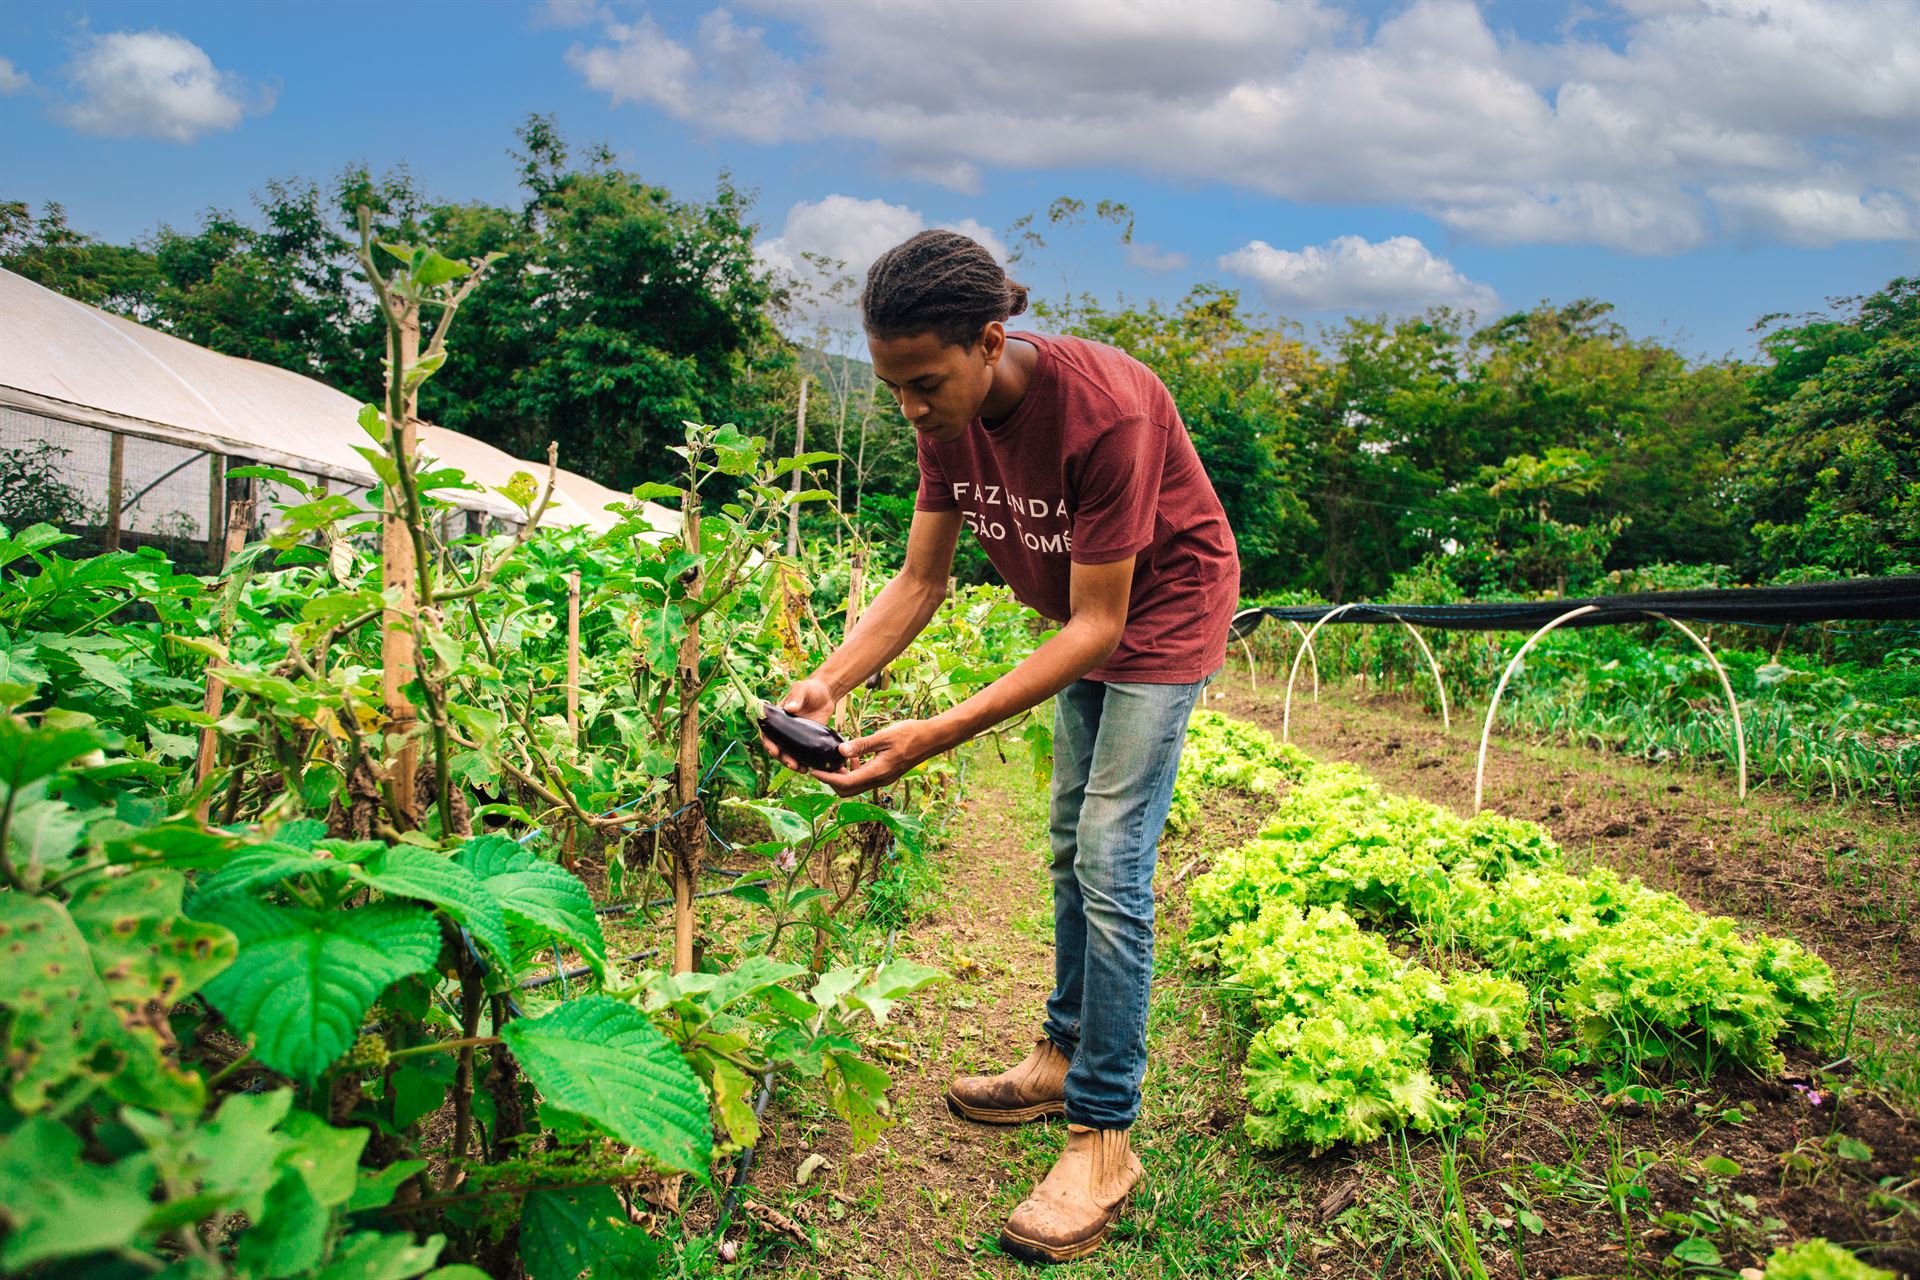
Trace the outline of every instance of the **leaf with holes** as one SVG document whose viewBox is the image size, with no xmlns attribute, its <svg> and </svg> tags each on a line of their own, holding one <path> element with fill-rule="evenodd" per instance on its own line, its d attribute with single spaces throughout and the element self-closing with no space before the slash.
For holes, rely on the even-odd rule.
<svg viewBox="0 0 1920 1280">
<path fill-rule="evenodd" d="M 310 1081 L 344 1053 L 356 1036 L 367 1011 L 391 983 L 431 968 L 440 952 L 440 934 L 430 913 L 417 907 L 387 902 L 345 911 L 326 912 L 276 907 L 231 897 L 212 905 L 206 914 L 238 935 L 241 949 L 233 964 L 205 987 L 206 996 L 243 1037 L 253 1038 L 255 1056 L 269 1068 Z"/>
<path fill-rule="evenodd" d="M 109 880 L 81 896 L 70 909 L 52 900 L 0 893 L 0 951 L 31 958 L 0 966 L 0 1004 L 14 1010 L 5 1060 L 14 1105 L 24 1111 L 39 1111 L 54 1088 L 77 1075 L 97 1079 L 111 1097 L 155 1110 L 193 1112 L 205 1103 L 199 1078 L 179 1070 L 170 1057 L 165 993 L 188 995 L 232 957 L 234 942 L 225 930 L 184 921 L 176 914 L 181 882 L 172 873 L 153 872 L 127 877 L 125 891 Z M 115 937 L 122 927 L 131 937 Z"/>
<path fill-rule="evenodd" d="M 546 862 L 502 836 L 484 836 L 468 841 L 455 856 L 455 862 L 470 872 L 496 898 L 508 924 L 542 937 L 558 937 L 583 955 L 598 975 L 605 976 L 605 943 L 588 889 L 579 879 L 554 863 Z"/>
<path fill-rule="evenodd" d="M 685 1171 L 705 1181 L 711 1156 L 711 1132 L 706 1094 L 679 1051 L 641 1011 L 605 996 L 589 996 L 563 1004 L 539 1018 L 509 1022 L 500 1034 L 520 1066 L 551 1106 L 578 1115 L 653 1159 L 664 1169 Z"/>
<path fill-rule="evenodd" d="M 444 854 L 408 845 L 384 848 L 361 863 L 349 865 L 349 875 L 358 882 L 392 896 L 414 899 L 439 907 L 456 922 L 470 931 L 478 943 L 509 972 L 514 968 L 500 902 L 488 887 L 466 867 Z"/>
</svg>

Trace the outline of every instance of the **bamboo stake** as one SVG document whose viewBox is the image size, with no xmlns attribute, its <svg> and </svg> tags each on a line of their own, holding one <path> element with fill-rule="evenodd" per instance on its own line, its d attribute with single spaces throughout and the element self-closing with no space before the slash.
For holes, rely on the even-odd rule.
<svg viewBox="0 0 1920 1280">
<path fill-rule="evenodd" d="M 111 432 L 107 488 L 107 509 L 103 543 L 105 551 L 114 552 L 121 550 L 121 528 L 123 493 L 124 451 L 125 436 L 118 432 Z"/>
<path fill-rule="evenodd" d="M 679 810 L 676 828 L 674 867 L 674 972 L 679 975 L 693 969 L 694 891 L 703 844 L 704 815 L 699 798 L 699 683 L 700 629 L 697 613 L 688 618 L 678 655 L 676 670 L 680 712 L 676 776 L 676 803 Z M 698 491 L 690 479 L 682 509 L 682 542 L 696 556 L 700 545 L 700 511 Z M 690 571 L 686 599 L 697 608 L 703 576 L 698 566 Z"/>
<path fill-rule="evenodd" d="M 251 518 L 252 500 L 243 498 L 228 504 L 226 541 L 220 563 L 214 567 L 220 573 L 244 545 Z M 201 729 L 196 760 L 196 788 L 204 786 L 213 771 L 217 752 L 218 736 L 214 725 L 207 725 Z M 217 720 L 221 715 L 225 683 L 210 670 L 208 674 L 203 709 L 207 715 Z M 219 634 L 223 644 L 230 642 L 237 599 L 231 599 L 223 607 Z M 210 811 L 210 797 L 202 799 L 196 808 L 196 816 L 204 824 Z"/>
<path fill-rule="evenodd" d="M 215 559 L 220 553 L 224 540 L 221 521 L 225 500 L 225 456 L 217 452 L 209 452 L 209 489 L 207 513 L 207 557 L 215 573 L 224 567 L 224 560 L 214 564 Z"/>
<path fill-rule="evenodd" d="M 850 576 L 842 643 L 851 635 L 864 610 L 864 554 L 861 543 L 856 539 L 850 559 Z M 845 736 L 849 731 L 848 698 L 843 697 L 836 706 L 834 716 L 836 729 Z"/>
<path fill-rule="evenodd" d="M 809 378 L 803 374 L 800 384 L 794 456 L 798 457 L 805 452 L 806 424 Z M 789 509 L 789 523 L 786 552 L 789 557 L 797 557 L 799 553 L 799 505 L 793 502 Z M 797 495 L 800 491 L 802 468 L 796 468 L 790 475 L 790 494 Z"/>
<path fill-rule="evenodd" d="M 393 603 L 384 616 L 382 643 L 383 689 L 388 734 L 401 737 L 403 742 L 389 775 L 397 811 L 410 823 L 418 820 L 415 791 L 419 747 L 413 736 L 418 718 L 404 688 L 414 678 L 417 662 L 412 623 L 418 606 L 418 583 L 413 540 L 405 518 L 403 495 L 392 485 L 384 490 L 382 541 L 383 586 Z M 419 344 L 419 315 L 410 305 L 402 314 L 396 351 L 390 339 L 389 384 L 399 381 L 417 363 Z M 401 420 L 388 425 L 397 434 L 399 455 L 412 458 L 417 439 L 417 394 L 407 394 Z"/>
<path fill-rule="evenodd" d="M 581 575 L 577 569 L 569 574 L 568 582 L 567 657 L 567 721 L 569 736 L 577 751 L 582 746 L 579 713 L 580 685 L 580 625 Z"/>
</svg>

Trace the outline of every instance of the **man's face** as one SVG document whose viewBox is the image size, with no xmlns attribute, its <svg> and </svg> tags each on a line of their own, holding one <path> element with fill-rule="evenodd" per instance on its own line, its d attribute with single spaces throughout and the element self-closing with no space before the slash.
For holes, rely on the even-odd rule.
<svg viewBox="0 0 1920 1280">
<path fill-rule="evenodd" d="M 993 370 L 1005 349 L 1004 327 L 997 321 L 986 324 L 979 339 L 969 346 L 945 343 L 931 331 L 900 339 L 869 336 L 869 348 L 876 376 L 889 388 L 910 425 L 933 441 L 943 443 L 958 439 L 977 415 L 993 383 Z"/>
</svg>

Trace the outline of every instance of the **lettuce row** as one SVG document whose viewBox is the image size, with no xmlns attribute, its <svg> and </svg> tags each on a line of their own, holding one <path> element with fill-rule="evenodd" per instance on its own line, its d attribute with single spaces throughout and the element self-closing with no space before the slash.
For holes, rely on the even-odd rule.
<svg viewBox="0 0 1920 1280">
<path fill-rule="evenodd" d="M 1261 1023 L 1245 1067 L 1252 1135 L 1265 1145 L 1364 1141 L 1401 1125 L 1429 1129 L 1452 1113 L 1430 1074 L 1433 1063 L 1468 1058 L 1484 1043 L 1515 1049 L 1524 1035 L 1527 984 L 1556 1001 L 1592 1059 L 1638 1067 L 1666 1058 L 1706 1073 L 1727 1060 L 1778 1070 L 1784 1038 L 1819 1047 L 1830 1043 L 1837 999 L 1829 967 L 1791 940 L 1739 934 L 1735 921 L 1699 914 L 1678 898 L 1601 868 L 1579 877 L 1562 870 L 1560 849 L 1540 825 L 1486 814 L 1467 819 L 1424 801 L 1386 796 L 1368 775 L 1346 764 L 1323 765 L 1250 726 L 1204 711 L 1195 716 L 1181 775 L 1190 806 L 1208 789 L 1229 786 L 1264 795 L 1294 783 L 1254 841 L 1225 852 L 1190 888 L 1189 956 L 1247 990 Z M 1448 978 L 1399 958 L 1364 922 L 1409 928 L 1427 945 L 1472 952 L 1492 969 Z"/>
</svg>

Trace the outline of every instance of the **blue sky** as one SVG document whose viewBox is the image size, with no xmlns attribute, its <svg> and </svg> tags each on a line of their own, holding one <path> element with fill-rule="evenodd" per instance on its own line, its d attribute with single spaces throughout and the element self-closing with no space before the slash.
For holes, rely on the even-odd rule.
<svg viewBox="0 0 1920 1280">
<path fill-rule="evenodd" d="M 1225 283 L 1309 329 L 1347 312 L 1403 312 L 1441 301 L 1492 314 L 1544 299 L 1606 298 L 1629 327 L 1706 356 L 1751 352 L 1750 324 L 1764 312 L 1807 310 L 1920 270 L 1920 4 L 1675 0 L 1386 4 L 944 0 L 636 4 L 624 0 L 276 5 L 46 0 L 0 8 L 0 198 L 63 202 L 78 228 L 112 239 L 194 222 L 207 206 L 241 209 L 268 178 L 330 175 L 346 164 L 408 165 L 428 192 L 447 199 L 513 200 L 512 128 L 530 112 L 553 113 L 574 143 L 609 142 L 628 168 L 687 197 L 708 194 L 722 168 L 755 193 L 765 257 L 777 266 L 813 249 L 855 264 L 921 225 L 955 225 L 992 239 L 1057 196 L 1126 201 L 1137 215 L 1134 247 L 1089 225 L 1015 267 L 1040 294 L 1175 300 L 1197 281 Z M 396 83 L 416 85 L 403 105 L 389 105 Z"/>
</svg>

